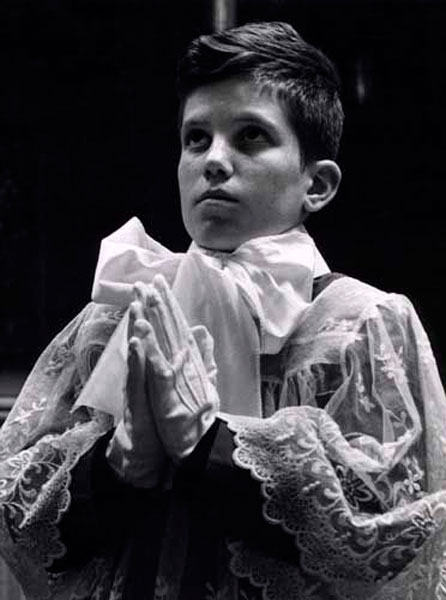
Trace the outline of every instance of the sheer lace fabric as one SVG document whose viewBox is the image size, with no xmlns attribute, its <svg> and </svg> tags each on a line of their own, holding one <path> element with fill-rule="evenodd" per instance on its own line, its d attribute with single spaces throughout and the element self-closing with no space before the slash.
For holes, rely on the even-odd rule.
<svg viewBox="0 0 446 600">
<path fill-rule="evenodd" d="M 409 301 L 402 296 L 385 294 L 352 279 L 342 278 L 334 283 L 317 298 L 302 320 L 295 336 L 282 357 L 283 379 L 270 375 L 267 387 L 270 405 L 287 406 L 265 420 L 224 415 L 236 436 L 235 463 L 263 483 L 264 518 L 292 535 L 300 558 L 298 566 L 291 566 L 267 556 L 260 556 L 242 541 L 231 544 L 233 573 L 249 578 L 263 589 L 263 598 L 269 600 L 285 598 L 390 599 L 442 599 L 445 593 L 446 493 L 446 479 L 445 398 L 427 337 Z"/>
<path fill-rule="evenodd" d="M 46 568 L 65 553 L 60 539 L 57 524 L 69 505 L 70 470 L 80 458 L 111 425 L 109 418 L 101 414 L 90 415 L 85 411 L 71 412 L 71 408 L 102 350 L 105 346 L 121 315 L 114 307 L 91 305 L 84 309 L 52 342 L 39 359 L 24 386 L 0 433 L 0 549 L 29 598 L 54 597 L 56 588 L 68 590 L 66 580 L 62 585 L 59 578 L 49 578 Z"/>
<path fill-rule="evenodd" d="M 436 600 L 446 599 L 446 402 L 427 337 L 410 303 L 404 297 L 385 293 L 348 278 L 339 279 L 326 288 L 302 315 L 295 334 L 281 353 L 265 359 L 262 386 L 265 418 L 222 415 L 235 435 L 234 467 L 248 472 L 261 483 L 264 520 L 293 538 L 297 556 L 291 562 L 277 557 L 273 548 L 267 556 L 241 538 L 228 541 L 233 576 L 241 581 L 249 578 L 263 600 L 307 599 Z M 84 409 L 70 411 L 123 313 L 109 305 L 90 305 L 47 347 L 30 375 L 0 435 L 0 548 L 30 599 L 120 600 L 125 578 L 125 557 L 98 557 L 78 569 L 53 576 L 47 569 L 65 552 L 57 525 L 70 504 L 70 473 L 74 465 L 113 424 L 104 415 Z M 209 598 L 239 598 L 209 583 Z M 167 599 L 168 582 L 159 583 L 153 597 Z"/>
</svg>

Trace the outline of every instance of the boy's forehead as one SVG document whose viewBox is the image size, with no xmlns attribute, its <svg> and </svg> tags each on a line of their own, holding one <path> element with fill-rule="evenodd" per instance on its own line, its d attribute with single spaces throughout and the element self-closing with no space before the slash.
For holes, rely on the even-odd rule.
<svg viewBox="0 0 446 600">
<path fill-rule="evenodd" d="M 258 119 L 264 120 L 270 118 L 285 117 L 282 104 L 271 91 L 256 83 L 252 79 L 237 77 L 206 84 L 195 89 L 186 97 L 183 105 L 182 118 L 183 124 L 203 121 L 216 114 L 226 114 L 237 118 L 241 120 Z"/>
</svg>

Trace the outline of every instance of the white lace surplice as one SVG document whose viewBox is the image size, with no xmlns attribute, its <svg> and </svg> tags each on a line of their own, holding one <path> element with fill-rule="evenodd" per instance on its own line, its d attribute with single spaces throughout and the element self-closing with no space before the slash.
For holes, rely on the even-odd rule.
<svg viewBox="0 0 446 600">
<path fill-rule="evenodd" d="M 304 312 L 294 336 L 263 376 L 263 405 L 280 409 L 269 418 L 222 415 L 235 435 L 234 464 L 261 482 L 264 519 L 293 537 L 299 559 L 290 564 L 271 553 L 266 555 L 242 540 L 231 540 L 231 570 L 235 578 L 248 578 L 262 593 L 264 600 L 305 599 L 441 600 L 446 597 L 446 490 L 446 401 L 427 337 L 410 303 L 402 296 L 384 293 L 345 276 L 329 285 Z M 77 571 L 49 577 L 44 569 L 65 551 L 58 537 L 58 521 L 69 506 L 70 469 L 112 424 L 103 415 L 69 411 L 122 314 L 107 305 L 89 306 L 59 335 L 40 358 L 0 434 L 0 528 L 2 552 L 31 598 L 95 598 L 111 600 L 120 598 L 119 579 L 111 567 L 113 557 L 101 556 Z"/>
<path fill-rule="evenodd" d="M 285 383 L 272 375 L 265 384 L 265 393 L 277 397 L 282 407 L 300 402 L 300 408 L 284 408 L 268 419 L 261 420 L 225 415 L 229 425 L 236 435 L 235 463 L 261 481 L 264 498 L 264 518 L 291 534 L 301 555 L 301 568 L 291 568 L 238 542 L 232 546 L 234 572 L 263 587 L 269 600 L 284 598 L 323 598 L 394 600 L 440 600 L 446 597 L 446 580 L 444 574 L 446 491 L 446 412 L 445 398 L 427 337 L 409 301 L 403 296 L 385 294 L 346 277 L 334 282 L 314 302 L 287 349 Z M 373 497 L 381 504 L 379 514 L 371 514 L 363 509 Z M 314 407 L 325 405 L 325 412 Z"/>
</svg>

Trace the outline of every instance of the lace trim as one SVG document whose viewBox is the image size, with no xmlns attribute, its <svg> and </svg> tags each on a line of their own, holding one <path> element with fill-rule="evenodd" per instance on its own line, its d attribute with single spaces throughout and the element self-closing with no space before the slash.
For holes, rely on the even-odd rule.
<svg viewBox="0 0 446 600">
<path fill-rule="evenodd" d="M 87 565 L 84 573 L 52 575 L 45 570 L 66 552 L 60 539 L 58 523 L 70 504 L 70 492 L 71 470 L 77 462 L 111 426 L 110 417 L 97 413 L 89 415 L 84 411 L 70 412 L 77 393 L 94 366 L 88 355 L 86 360 L 79 346 L 80 338 L 84 346 L 91 347 L 100 339 L 104 347 L 115 326 L 120 313 L 103 306 L 89 305 L 51 343 L 38 360 L 0 433 L 0 550 L 28 597 L 33 599 L 81 597 L 76 595 L 77 577 L 80 581 L 91 580 L 94 561 Z M 82 597 L 91 598 L 91 588 Z"/>
<path fill-rule="evenodd" d="M 31 448 L 23 451 L 1 464 L 0 471 L 0 500 L 2 507 L 0 526 L 2 537 L 0 544 L 5 551 L 5 557 L 26 593 L 33 597 L 45 598 L 49 596 L 48 577 L 45 569 L 64 554 L 65 549 L 60 539 L 57 525 L 70 503 L 70 471 L 82 454 L 89 450 L 104 430 L 96 421 L 79 425 L 59 436 L 47 435 Z"/>
<path fill-rule="evenodd" d="M 370 597 L 381 586 L 407 567 L 419 552 L 423 545 L 445 522 L 446 492 L 436 494 L 382 515 L 369 516 L 358 511 L 347 500 L 334 465 L 343 456 L 341 451 L 335 457 L 332 450 L 341 445 L 341 436 L 333 443 L 333 422 L 323 411 L 309 407 L 283 409 L 269 419 L 225 416 L 230 428 L 235 434 L 234 462 L 241 468 L 249 470 L 254 478 L 260 481 L 264 499 L 263 516 L 268 523 L 280 526 L 285 533 L 293 535 L 299 556 L 299 564 L 294 566 L 268 557 L 261 556 L 242 542 L 236 542 L 229 547 L 232 553 L 231 569 L 238 577 L 249 577 L 253 584 L 262 587 L 265 600 L 279 600 L 290 597 L 356 600 L 360 597 Z"/>
</svg>

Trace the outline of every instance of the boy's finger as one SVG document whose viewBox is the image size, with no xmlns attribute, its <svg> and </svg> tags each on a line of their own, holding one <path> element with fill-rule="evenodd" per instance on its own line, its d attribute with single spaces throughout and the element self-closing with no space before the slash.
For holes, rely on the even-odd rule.
<svg viewBox="0 0 446 600">
<path fill-rule="evenodd" d="M 129 341 L 134 334 L 134 330 L 136 321 L 140 319 L 144 319 L 144 312 L 143 307 L 140 301 L 134 300 L 129 307 L 129 319 L 127 331 L 127 337 Z"/>
<path fill-rule="evenodd" d="M 185 340 L 187 338 L 189 331 L 189 325 L 177 300 L 166 280 L 160 273 L 153 278 L 153 286 L 158 292 L 171 317 L 172 322 L 179 340 Z"/>
<path fill-rule="evenodd" d="M 140 405 L 145 402 L 145 354 L 141 339 L 135 336 L 130 338 L 128 346 L 128 373 L 126 389 L 127 402 L 130 410 L 133 415 Z"/>
<path fill-rule="evenodd" d="M 181 348 L 181 341 L 175 323 L 168 307 L 157 290 L 153 288 L 148 296 L 148 314 L 149 320 L 153 326 L 158 340 L 167 358 L 171 360 Z"/>
<path fill-rule="evenodd" d="M 141 303 L 144 316 L 146 316 L 145 311 L 147 303 L 147 296 L 151 287 L 151 284 L 145 284 L 139 281 L 135 283 L 133 287 L 133 291 L 135 299 Z"/>
<path fill-rule="evenodd" d="M 144 318 L 138 318 L 134 323 L 134 335 L 135 335 L 141 339 L 143 339 L 147 334 L 149 330 L 150 325 L 146 319 Z"/>
<path fill-rule="evenodd" d="M 150 374 L 160 377 L 164 380 L 169 380 L 173 379 L 173 372 L 169 361 L 164 355 L 156 336 L 154 329 L 150 323 L 149 325 L 149 329 L 145 339 L 145 355 L 148 367 L 150 378 Z"/>
</svg>

